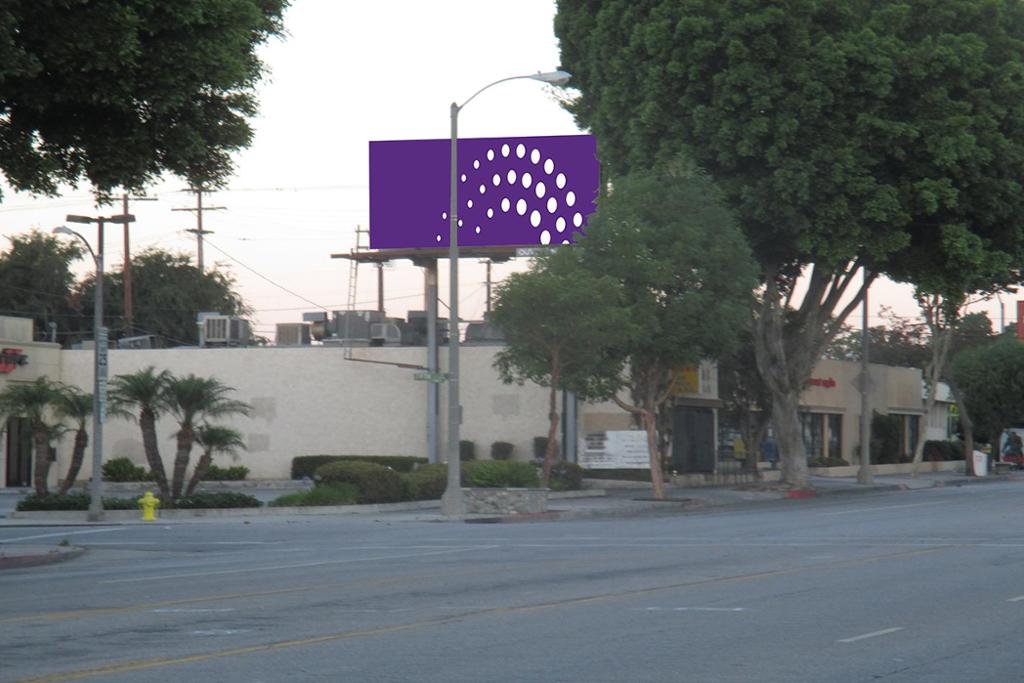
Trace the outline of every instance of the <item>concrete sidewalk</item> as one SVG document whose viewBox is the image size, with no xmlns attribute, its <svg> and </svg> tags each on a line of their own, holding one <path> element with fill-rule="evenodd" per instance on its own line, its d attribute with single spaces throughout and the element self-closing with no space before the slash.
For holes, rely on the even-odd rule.
<svg viewBox="0 0 1024 683">
<path fill-rule="evenodd" d="M 470 523 L 506 523 L 594 517 L 630 517 L 657 514 L 677 514 L 705 509 L 738 506 L 795 498 L 862 494 L 952 486 L 973 485 L 1004 481 L 1024 481 L 1024 472 L 980 477 L 969 477 L 953 472 L 929 472 L 914 478 L 907 475 L 875 475 L 873 485 L 862 486 L 852 477 L 810 477 L 810 489 L 795 491 L 776 483 L 758 483 L 733 486 L 688 488 L 668 486 L 666 500 L 653 500 L 649 482 L 618 482 L 596 491 L 595 495 L 552 499 L 545 514 L 511 516 L 467 515 L 458 521 Z M 71 546 L 7 543 L 0 539 L 0 569 L 32 566 L 71 559 L 85 550 Z M 345 515 L 361 514 L 396 522 L 446 522 L 436 510 L 384 509 L 389 506 L 346 506 Z M 0 518 L 0 527 L 102 526 L 148 524 L 137 520 L 122 520 L 103 522 L 85 522 L 80 514 L 41 520 Z M 205 523 L 211 518 L 195 518 L 188 520 L 159 520 L 163 523 Z M 245 517 L 254 521 L 262 517 Z"/>
</svg>

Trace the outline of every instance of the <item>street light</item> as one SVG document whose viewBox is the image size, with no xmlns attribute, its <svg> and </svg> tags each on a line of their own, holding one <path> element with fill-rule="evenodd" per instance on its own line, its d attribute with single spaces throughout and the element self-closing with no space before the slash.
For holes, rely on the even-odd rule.
<svg viewBox="0 0 1024 683">
<path fill-rule="evenodd" d="M 460 435 L 461 409 L 459 397 L 459 352 L 460 346 L 458 304 L 458 263 L 459 253 L 457 232 L 458 228 L 457 175 L 457 128 L 459 112 L 478 95 L 492 86 L 512 80 L 529 79 L 560 86 L 565 85 L 572 76 L 567 72 L 558 70 L 549 72 L 503 78 L 482 87 L 460 105 L 454 102 L 450 105 L 451 135 L 449 259 L 450 263 L 448 400 L 448 475 L 446 489 L 442 497 L 441 509 L 444 516 L 457 516 L 462 514 L 463 504 L 460 477 Z"/>
<path fill-rule="evenodd" d="M 100 521 L 103 517 L 102 492 L 102 461 L 103 453 L 102 436 L 106 399 L 107 359 L 107 331 L 103 324 L 104 223 L 128 224 L 136 219 L 132 214 L 126 214 L 104 217 L 90 217 L 78 215 L 67 215 L 66 220 L 72 223 L 87 224 L 96 223 L 98 228 L 97 249 L 94 251 L 87 240 L 79 233 L 65 226 L 59 226 L 53 229 L 51 233 L 73 236 L 83 243 L 93 258 L 95 265 L 94 338 L 94 371 L 92 469 L 90 488 L 90 505 L 87 517 L 89 521 Z"/>
</svg>

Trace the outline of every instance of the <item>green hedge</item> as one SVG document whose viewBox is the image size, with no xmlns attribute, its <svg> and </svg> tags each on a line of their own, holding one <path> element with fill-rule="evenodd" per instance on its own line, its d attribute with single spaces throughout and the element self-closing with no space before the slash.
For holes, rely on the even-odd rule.
<svg viewBox="0 0 1024 683">
<path fill-rule="evenodd" d="M 405 488 L 404 497 L 409 500 L 428 500 L 439 499 L 443 494 L 447 485 L 447 464 L 443 463 L 423 465 L 411 473 L 403 473 L 401 477 Z"/>
<path fill-rule="evenodd" d="M 383 465 L 357 460 L 351 460 L 343 462 L 331 462 L 320 466 L 314 475 L 316 479 L 324 484 L 345 483 L 354 485 L 359 490 L 357 503 L 385 503 L 398 502 L 404 500 L 405 490 L 401 476 L 395 471 Z"/>
<path fill-rule="evenodd" d="M 207 481 L 238 481 L 245 480 L 250 472 L 249 468 L 242 466 L 232 466 L 224 468 L 218 467 L 217 465 L 211 464 L 202 480 Z"/>
<path fill-rule="evenodd" d="M 291 479 L 298 480 L 306 477 L 313 478 L 317 469 L 323 465 L 335 462 L 350 462 L 354 461 L 369 462 L 386 466 L 398 472 L 411 472 L 418 464 L 427 464 L 428 458 L 412 456 L 326 455 L 311 455 L 292 458 Z"/>
<path fill-rule="evenodd" d="M 348 505 L 353 504 L 358 500 L 358 489 L 352 484 L 341 482 L 338 483 L 318 485 L 309 491 L 293 493 L 282 496 L 268 503 L 272 507 Z"/>
<path fill-rule="evenodd" d="M 942 441 L 933 440 L 925 442 L 923 456 L 923 460 L 928 461 L 951 461 L 964 459 L 963 446 L 962 442 L 954 441 Z"/>
<path fill-rule="evenodd" d="M 460 461 L 463 462 L 472 461 L 476 459 L 476 447 L 475 442 L 468 440 L 460 440 L 459 445 L 459 451 Z"/>
<path fill-rule="evenodd" d="M 462 478 L 463 484 L 471 487 L 496 488 L 527 488 L 540 486 L 536 467 L 531 463 L 519 461 L 502 461 L 486 460 L 465 463 L 462 470 Z"/>
<path fill-rule="evenodd" d="M 63 494 L 65 495 L 51 494 L 40 495 L 33 493 L 19 500 L 16 509 L 20 511 L 84 511 L 89 509 L 90 497 L 88 493 Z M 105 510 L 126 510 L 137 509 L 137 500 L 128 498 L 103 498 L 103 506 Z"/>
<path fill-rule="evenodd" d="M 815 458 L 808 461 L 808 466 L 813 467 L 838 467 L 849 466 L 850 463 L 839 457 L 828 457 L 820 456 L 822 457 Z"/>
<path fill-rule="evenodd" d="M 102 476 L 105 481 L 114 482 L 135 482 L 151 480 L 151 474 L 143 467 L 135 465 L 128 457 L 119 457 L 108 460 L 102 464 Z"/>
<path fill-rule="evenodd" d="M 549 487 L 555 491 L 561 491 L 578 490 L 582 489 L 583 469 L 577 464 L 562 460 L 553 464 L 550 472 Z"/>
<path fill-rule="evenodd" d="M 199 492 L 189 496 L 185 496 L 176 500 L 174 507 L 180 509 L 204 509 L 227 508 L 252 508 L 261 506 L 260 500 L 248 494 L 233 492 Z"/>
<path fill-rule="evenodd" d="M 631 469 L 622 468 L 618 469 L 583 469 L 583 476 L 589 478 L 615 480 L 644 481 L 650 481 L 651 475 L 649 469 Z"/>
</svg>

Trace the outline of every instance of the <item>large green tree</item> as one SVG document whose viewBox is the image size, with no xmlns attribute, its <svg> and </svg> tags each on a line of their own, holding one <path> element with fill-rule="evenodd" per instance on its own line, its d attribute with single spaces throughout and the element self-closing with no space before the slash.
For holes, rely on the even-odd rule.
<svg viewBox="0 0 1024 683">
<path fill-rule="evenodd" d="M 1018 425 L 1024 422 L 1024 345 L 1018 340 L 1010 339 L 962 351 L 952 361 L 952 375 L 970 414 L 978 434 L 992 444 L 994 454 L 998 454 L 1000 435 L 1005 428 Z M 969 460 L 971 444 L 965 443 L 965 451 Z"/>
<path fill-rule="evenodd" d="M 582 265 L 580 252 L 575 249 L 562 249 L 539 257 L 528 272 L 513 274 L 498 287 L 491 321 L 503 330 L 508 345 L 496 355 L 495 365 L 503 381 L 508 383 L 528 380 L 549 388 L 549 431 L 543 467 L 543 485 L 547 485 L 557 452 L 556 436 L 558 426 L 557 389 L 574 391 L 582 399 L 607 396 L 615 388 L 624 360 L 621 350 L 636 333 L 626 302 L 621 283 L 608 276 L 590 272 Z"/>
<path fill-rule="evenodd" d="M 230 153 L 249 144 L 253 134 L 248 121 L 256 111 L 254 89 L 264 70 L 255 50 L 270 37 L 282 34 L 282 15 L 288 0 L 179 0 L 171 3 L 148 0 L 15 0 L 0 4 L 0 173 L 15 189 L 53 194 L 61 181 L 74 185 L 84 178 L 101 192 L 117 187 L 140 188 L 166 171 L 187 179 L 195 186 L 218 184 L 231 170 Z"/>
<path fill-rule="evenodd" d="M 755 344 L 759 370 L 770 392 L 786 482 L 800 487 L 807 482 L 806 457 L 799 429 L 799 395 L 822 351 L 878 273 L 924 286 L 927 291 L 971 292 L 1017 281 L 1024 256 L 1024 137 L 1024 5 L 1013 0 L 924 0 L 917 2 L 798 0 L 783 5 L 755 0 L 559 0 L 555 25 L 565 66 L 582 95 L 570 105 L 579 123 L 593 131 L 612 180 L 631 170 L 669 162 L 682 152 L 708 172 L 735 210 L 760 265 L 763 287 L 755 313 Z"/>
<path fill-rule="evenodd" d="M 123 268 L 107 275 L 104 282 L 104 301 L 105 323 L 123 336 L 150 334 L 162 337 L 171 345 L 198 344 L 197 313 L 204 311 L 214 311 L 228 315 L 245 315 L 250 311 L 235 289 L 235 281 L 229 272 L 216 268 L 207 268 L 201 273 L 186 255 L 150 248 L 132 258 L 132 272 L 134 307 L 131 330 L 123 325 Z M 89 276 L 75 288 L 73 299 L 79 313 L 76 319 L 78 335 L 91 338 L 93 321 L 94 277 Z"/>
<path fill-rule="evenodd" d="M 70 268 L 72 262 L 82 256 L 82 250 L 76 243 L 60 240 L 37 231 L 33 231 L 26 234 L 9 236 L 10 248 L 0 255 L 0 315 L 9 315 L 33 318 L 37 337 L 46 336 L 51 323 L 57 325 L 58 331 L 66 329 L 75 315 L 68 303 L 68 295 L 74 283 L 74 277 Z"/>
<path fill-rule="evenodd" d="M 620 384 L 629 394 L 616 393 L 612 398 L 624 409 L 634 415 L 647 434 L 654 497 L 665 496 L 661 466 L 668 443 L 664 421 L 658 419 L 672 398 L 676 371 L 706 359 L 717 359 L 737 346 L 744 323 L 748 318 L 756 271 L 748 247 L 730 212 L 722 205 L 719 195 L 705 178 L 676 166 L 658 173 L 639 172 L 616 179 L 613 190 L 600 203 L 578 248 L 588 269 L 622 283 L 626 306 L 639 333 L 621 351 L 627 370 Z"/>
</svg>

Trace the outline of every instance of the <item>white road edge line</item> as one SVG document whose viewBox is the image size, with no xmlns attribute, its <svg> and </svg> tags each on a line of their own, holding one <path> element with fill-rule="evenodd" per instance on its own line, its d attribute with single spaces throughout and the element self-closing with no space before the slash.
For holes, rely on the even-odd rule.
<svg viewBox="0 0 1024 683">
<path fill-rule="evenodd" d="M 0 540 L 0 544 L 10 544 L 22 541 L 39 539 L 53 537 L 63 537 L 75 535 L 91 534 L 118 531 L 123 531 L 127 527 L 112 527 L 108 528 L 92 529 L 87 530 L 63 532 L 35 535 L 31 536 Z"/>
<path fill-rule="evenodd" d="M 168 579 L 174 579 L 204 576 L 226 575 L 300 568 L 305 568 L 362 562 L 383 561 L 418 558 L 482 550 L 492 549 L 498 546 L 469 546 L 458 549 L 431 552 L 347 559 L 319 561 L 291 564 L 209 571 L 203 571 L 175 574 L 156 575 L 122 579 L 104 580 L 99 584 L 112 584 L 141 582 Z"/>
<path fill-rule="evenodd" d="M 904 627 L 894 627 L 886 629 L 835 641 L 839 643 L 851 643 L 871 638 L 889 634 L 904 630 Z"/>
<path fill-rule="evenodd" d="M 1014 597 L 1007 600 L 1007 602 L 1017 602 L 1024 601 L 1024 595 Z"/>
<path fill-rule="evenodd" d="M 946 501 L 936 501 L 934 502 L 926 502 L 900 505 L 884 506 L 868 508 L 860 508 L 849 510 L 830 512 L 823 512 L 817 514 L 820 516 L 830 516 L 850 514 L 897 509 L 937 505 L 946 503 Z"/>
</svg>

